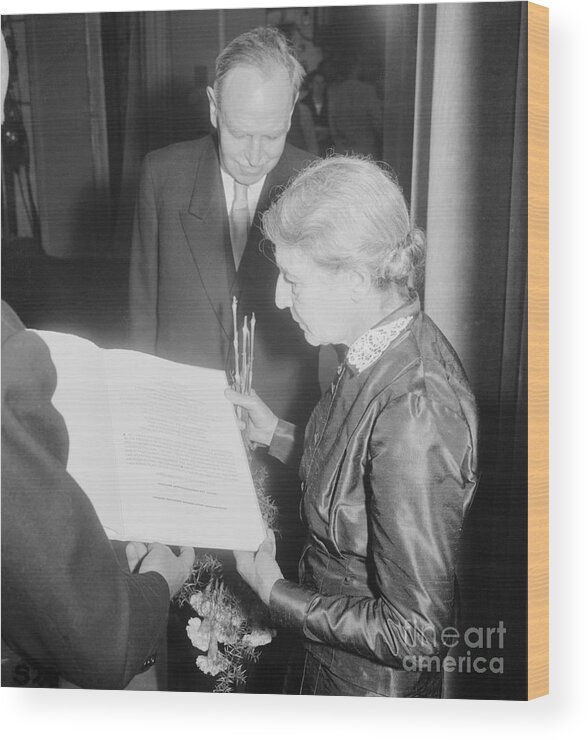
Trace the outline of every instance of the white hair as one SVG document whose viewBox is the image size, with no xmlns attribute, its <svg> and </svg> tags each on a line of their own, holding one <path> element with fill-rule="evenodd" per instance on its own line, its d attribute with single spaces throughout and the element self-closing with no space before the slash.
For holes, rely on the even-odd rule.
<svg viewBox="0 0 588 740">
<path fill-rule="evenodd" d="M 264 237 L 281 246 L 298 248 L 319 264 L 334 269 L 347 269 L 362 268 L 367 271 L 376 287 L 385 290 L 392 283 L 401 286 L 406 285 L 410 277 L 416 282 L 420 279 L 424 262 L 425 240 L 422 230 L 411 228 L 409 212 L 402 192 L 392 173 L 365 157 L 335 155 L 310 164 L 295 177 L 263 216 Z"/>
</svg>

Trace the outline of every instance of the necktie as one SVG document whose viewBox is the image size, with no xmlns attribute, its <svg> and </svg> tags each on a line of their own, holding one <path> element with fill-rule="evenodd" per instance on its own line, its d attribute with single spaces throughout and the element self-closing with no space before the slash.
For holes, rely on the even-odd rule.
<svg viewBox="0 0 588 740">
<path fill-rule="evenodd" d="M 249 214 L 247 194 L 249 187 L 234 180 L 234 197 L 230 215 L 230 232 L 235 268 L 238 269 L 240 262 L 247 240 L 249 228 Z"/>
</svg>

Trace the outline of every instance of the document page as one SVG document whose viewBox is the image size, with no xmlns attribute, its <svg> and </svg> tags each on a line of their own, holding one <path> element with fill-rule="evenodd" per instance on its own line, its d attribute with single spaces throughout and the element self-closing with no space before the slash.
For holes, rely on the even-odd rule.
<svg viewBox="0 0 588 740">
<path fill-rule="evenodd" d="M 112 539 L 124 539 L 124 524 L 115 463 L 115 450 L 107 385 L 102 357 L 104 351 L 91 342 L 70 334 L 45 331 L 36 332 L 47 345 L 57 372 L 57 385 L 52 401 L 54 406 L 63 416 L 67 428 L 69 443 L 67 470 L 89 497 L 108 536 Z"/>
<path fill-rule="evenodd" d="M 129 350 L 104 350 L 83 339 L 53 332 L 38 332 L 48 345 L 57 368 L 58 386 L 53 403 L 63 415 L 72 439 L 68 469 L 94 503 L 99 516 L 109 535 L 117 538 L 210 548 L 256 550 L 264 537 L 264 528 L 241 436 L 232 405 L 223 397 L 227 382 L 223 371 L 187 366 Z M 77 373 L 85 370 L 88 365 L 96 366 L 92 374 L 92 384 L 101 385 L 100 391 L 86 387 Z M 84 366 L 79 359 L 72 370 L 68 361 L 74 343 L 81 355 L 88 355 Z M 121 522 L 123 532 L 112 534 Z M 91 420 L 98 417 L 99 423 L 93 428 Z"/>
</svg>

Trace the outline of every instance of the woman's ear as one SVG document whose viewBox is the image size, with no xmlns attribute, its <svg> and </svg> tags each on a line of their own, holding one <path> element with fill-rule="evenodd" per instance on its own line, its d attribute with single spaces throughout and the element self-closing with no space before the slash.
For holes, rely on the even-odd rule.
<svg viewBox="0 0 588 740">
<path fill-rule="evenodd" d="M 371 278 L 367 271 L 360 269 L 354 269 L 348 271 L 348 278 L 351 297 L 353 301 L 357 302 L 363 298 L 368 293 L 371 288 Z"/>
</svg>

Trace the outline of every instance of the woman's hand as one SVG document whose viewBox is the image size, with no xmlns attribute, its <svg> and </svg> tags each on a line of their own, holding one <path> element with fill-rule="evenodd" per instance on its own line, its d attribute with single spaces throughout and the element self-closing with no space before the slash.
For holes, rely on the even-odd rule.
<svg viewBox="0 0 588 740">
<path fill-rule="evenodd" d="M 250 442 L 265 446 L 269 446 L 278 423 L 278 418 L 253 390 L 250 394 L 241 394 L 229 388 L 225 389 L 225 397 L 233 404 L 246 410 L 247 412 L 246 416 L 247 420 L 241 422 L 242 429 L 246 429 L 247 435 Z"/>
<path fill-rule="evenodd" d="M 240 551 L 234 551 L 238 573 L 259 596 L 264 603 L 269 606 L 271 590 L 276 581 L 284 577 L 275 559 L 276 549 L 275 536 L 272 530 L 268 529 L 266 538 L 256 553 Z"/>
</svg>

